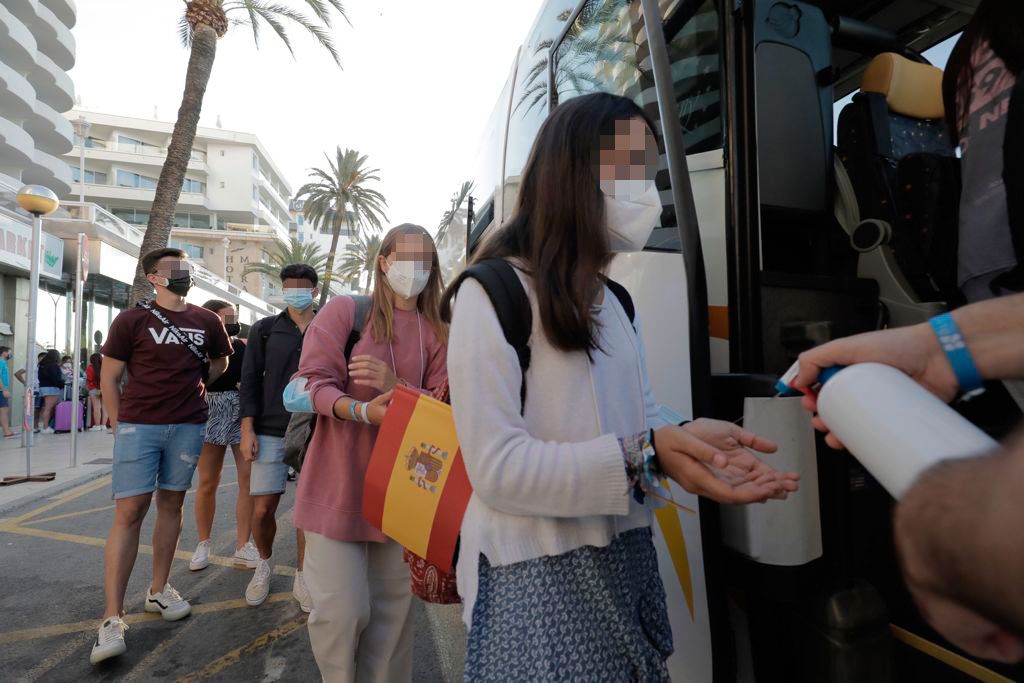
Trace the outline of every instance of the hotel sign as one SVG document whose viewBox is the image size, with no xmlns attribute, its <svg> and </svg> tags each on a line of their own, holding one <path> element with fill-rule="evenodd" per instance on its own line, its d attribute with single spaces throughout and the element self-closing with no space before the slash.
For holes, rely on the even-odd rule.
<svg viewBox="0 0 1024 683">
<path fill-rule="evenodd" d="M 28 272 L 31 266 L 30 261 L 31 227 L 16 219 L 0 214 L 0 262 Z M 40 262 L 40 275 L 56 279 L 62 279 L 64 243 L 61 239 L 43 231 L 42 238 L 42 250 Z"/>
</svg>

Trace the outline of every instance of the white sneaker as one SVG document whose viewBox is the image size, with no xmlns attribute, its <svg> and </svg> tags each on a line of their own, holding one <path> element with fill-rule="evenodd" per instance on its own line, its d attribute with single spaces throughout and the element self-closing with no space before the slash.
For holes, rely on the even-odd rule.
<svg viewBox="0 0 1024 683">
<path fill-rule="evenodd" d="M 233 558 L 235 564 L 244 566 L 250 569 L 254 569 L 257 565 L 259 558 L 259 551 L 251 540 L 243 546 L 235 551 Z"/>
<path fill-rule="evenodd" d="M 212 544 L 210 540 L 200 541 L 189 564 L 190 571 L 198 571 L 206 568 L 209 564 L 210 549 Z"/>
<path fill-rule="evenodd" d="M 88 430 L 92 432 L 104 431 L 105 427 L 102 425 L 95 425 Z"/>
<path fill-rule="evenodd" d="M 189 615 L 191 611 L 191 605 L 173 588 L 169 584 L 165 584 L 164 589 L 161 593 L 153 594 L 148 589 L 144 608 L 146 612 L 160 613 L 165 621 L 176 621 Z"/>
<path fill-rule="evenodd" d="M 271 568 L 270 561 L 260 558 L 257 562 L 254 575 L 247 587 L 245 593 L 245 598 L 248 605 L 253 606 L 258 606 L 264 602 L 269 594 L 270 588 Z"/>
<path fill-rule="evenodd" d="M 303 572 L 297 570 L 293 586 L 293 597 L 299 602 L 301 610 L 306 613 L 310 613 L 313 607 L 310 594 L 304 580 Z"/>
<path fill-rule="evenodd" d="M 106 619 L 99 628 L 96 640 L 91 650 L 90 663 L 94 665 L 113 657 L 118 656 L 126 652 L 126 644 L 124 633 L 129 627 L 120 617 L 114 616 Z"/>
<path fill-rule="evenodd" d="M 40 433 L 45 434 L 54 434 L 56 433 L 54 429 L 50 428 L 43 428 Z"/>
</svg>

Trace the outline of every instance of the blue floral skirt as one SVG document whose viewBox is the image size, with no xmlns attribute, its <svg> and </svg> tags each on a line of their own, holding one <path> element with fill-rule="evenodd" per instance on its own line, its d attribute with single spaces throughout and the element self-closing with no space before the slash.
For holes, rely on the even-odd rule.
<svg viewBox="0 0 1024 683">
<path fill-rule="evenodd" d="M 665 662 L 674 650 L 663 585 L 649 526 L 621 534 L 607 547 L 586 546 L 558 556 L 540 558 L 505 566 L 492 566 L 482 554 L 479 566 L 478 593 L 473 611 L 465 671 L 466 682 L 540 681 L 669 681 Z"/>
</svg>

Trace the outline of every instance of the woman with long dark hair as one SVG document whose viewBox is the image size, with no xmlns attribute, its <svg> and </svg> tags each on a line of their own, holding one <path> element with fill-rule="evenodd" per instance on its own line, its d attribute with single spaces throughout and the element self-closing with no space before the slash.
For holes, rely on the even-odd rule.
<svg viewBox="0 0 1024 683">
<path fill-rule="evenodd" d="M 233 305 L 223 300 L 212 299 L 202 305 L 220 317 L 231 340 L 233 351 L 226 371 L 213 382 L 206 386 L 206 399 L 209 410 L 198 466 L 199 479 L 195 499 L 195 515 L 199 542 L 189 565 L 190 570 L 197 571 L 207 568 L 213 547 L 212 531 L 216 510 L 216 498 L 227 448 L 231 448 L 236 466 L 238 491 L 236 496 L 235 515 L 236 538 L 233 557 L 234 564 L 251 569 L 256 567 L 259 554 L 251 539 L 253 508 L 253 500 L 250 494 L 250 479 L 252 463 L 244 458 L 240 449 L 241 429 L 239 386 L 243 366 L 246 342 L 238 337 L 240 330 L 237 311 Z"/>
<path fill-rule="evenodd" d="M 43 400 L 43 405 L 41 422 L 42 426 L 41 433 L 52 434 L 55 430 L 49 425 L 56 406 L 64 393 L 65 379 L 61 366 L 61 353 L 55 349 L 49 349 L 38 366 L 39 394 Z"/>
<path fill-rule="evenodd" d="M 962 150 L 962 189 L 960 209 L 958 281 L 967 300 L 973 302 L 1024 289 L 1021 257 L 1024 251 L 1024 155 L 1024 90 L 1017 85 L 1024 62 L 1024 3 L 1019 0 L 983 0 L 951 54 L 945 70 L 943 90 L 947 120 L 953 138 Z"/>
<path fill-rule="evenodd" d="M 775 445 L 731 424 L 703 419 L 680 426 L 666 424 L 653 397 L 646 372 L 642 336 L 604 277 L 615 252 L 642 250 L 663 210 L 653 179 L 658 155 L 653 123 L 631 99 L 594 93 L 562 103 L 543 124 L 523 173 L 513 216 L 483 246 L 475 261 L 503 259 L 513 266 L 532 306 L 531 363 L 525 377 L 484 288 L 474 279 L 464 279 L 454 298 L 448 357 L 451 397 L 461 449 L 474 491 L 463 521 L 457 575 L 469 630 L 466 681 L 668 680 L 666 661 L 674 646 L 650 528 L 658 468 L 690 491 L 733 504 L 781 498 L 797 488 L 796 475 L 775 473 L 746 449 L 773 451 Z"/>
<path fill-rule="evenodd" d="M 89 364 L 86 370 L 86 380 L 89 399 L 91 405 L 92 421 L 90 431 L 104 431 L 106 427 L 106 416 L 101 397 L 100 382 L 102 362 L 102 354 L 93 352 L 89 359 Z"/>
<path fill-rule="evenodd" d="M 439 309 L 442 286 L 437 251 L 429 234 L 420 226 L 404 223 L 385 234 L 374 267 L 374 290 L 366 320 L 355 320 L 356 305 L 352 298 L 338 295 L 319 311 L 306 332 L 297 377 L 304 377 L 318 419 L 303 465 L 295 500 L 294 524 L 305 531 L 307 542 L 304 573 L 314 608 L 307 625 L 314 655 L 324 681 L 407 681 L 411 679 L 412 635 L 410 574 L 400 546 L 369 525 L 362 514 L 363 483 L 377 433 L 393 388 L 398 384 L 426 393 L 434 392 L 445 383 L 447 326 L 441 320 Z M 363 330 L 347 363 L 343 350 L 353 328 Z"/>
</svg>

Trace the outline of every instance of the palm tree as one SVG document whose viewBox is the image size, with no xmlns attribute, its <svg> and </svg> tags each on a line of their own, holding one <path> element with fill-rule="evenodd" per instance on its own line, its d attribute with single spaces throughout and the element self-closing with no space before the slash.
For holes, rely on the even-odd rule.
<svg viewBox="0 0 1024 683">
<path fill-rule="evenodd" d="M 444 239 L 448 230 L 457 217 L 459 212 L 474 188 L 474 184 L 470 180 L 462 183 L 459 190 L 451 196 L 451 202 L 449 210 L 444 213 L 435 234 L 435 243 L 440 244 Z"/>
<path fill-rule="evenodd" d="M 379 182 L 379 169 L 366 167 L 368 157 L 352 149 L 343 150 L 338 146 L 333 160 L 325 153 L 329 169 L 314 168 L 310 170 L 311 181 L 298 190 L 297 198 L 305 200 L 303 211 L 305 218 L 319 226 L 330 225 L 332 240 L 327 256 L 326 270 L 329 277 L 333 274 L 339 238 L 343 224 L 347 224 L 352 235 L 358 240 L 365 225 L 378 232 L 386 219 L 384 212 L 387 202 L 381 193 L 366 186 L 371 182 Z M 321 293 L 320 307 L 327 302 L 328 293 L 326 286 Z"/>
<path fill-rule="evenodd" d="M 326 267 L 327 257 L 316 243 L 300 243 L 295 237 L 291 237 L 287 243 L 278 239 L 274 239 L 274 248 L 267 252 L 270 261 L 245 265 L 243 275 L 262 274 L 275 279 L 279 277 L 280 272 L 286 265 L 300 263 L 310 265 L 316 272 L 322 287 L 330 287 L 329 279 L 326 275 Z"/>
<path fill-rule="evenodd" d="M 372 289 L 375 269 L 374 268 L 375 262 L 380 250 L 382 236 L 380 230 L 372 230 L 368 232 L 358 231 L 348 246 L 338 269 L 339 275 L 352 282 L 358 282 L 363 273 L 367 273 L 367 283 L 364 289 L 364 293 L 369 293 Z"/>
<path fill-rule="evenodd" d="M 183 43 L 190 51 L 183 95 L 165 161 L 159 177 L 140 254 L 167 246 L 173 216 L 182 188 L 193 145 L 205 93 L 215 59 L 218 38 L 223 37 L 231 26 L 246 25 L 251 28 L 254 41 L 258 48 L 261 24 L 265 23 L 282 41 L 294 56 L 291 39 L 286 26 L 289 22 L 310 33 L 340 67 L 340 56 L 330 36 L 334 11 L 348 22 L 341 0 L 301 0 L 313 17 L 279 0 L 183 0 L 186 9 L 179 23 L 179 34 Z M 152 289 L 141 269 L 141 261 L 137 267 L 129 303 L 134 303 L 151 295 Z"/>
</svg>

